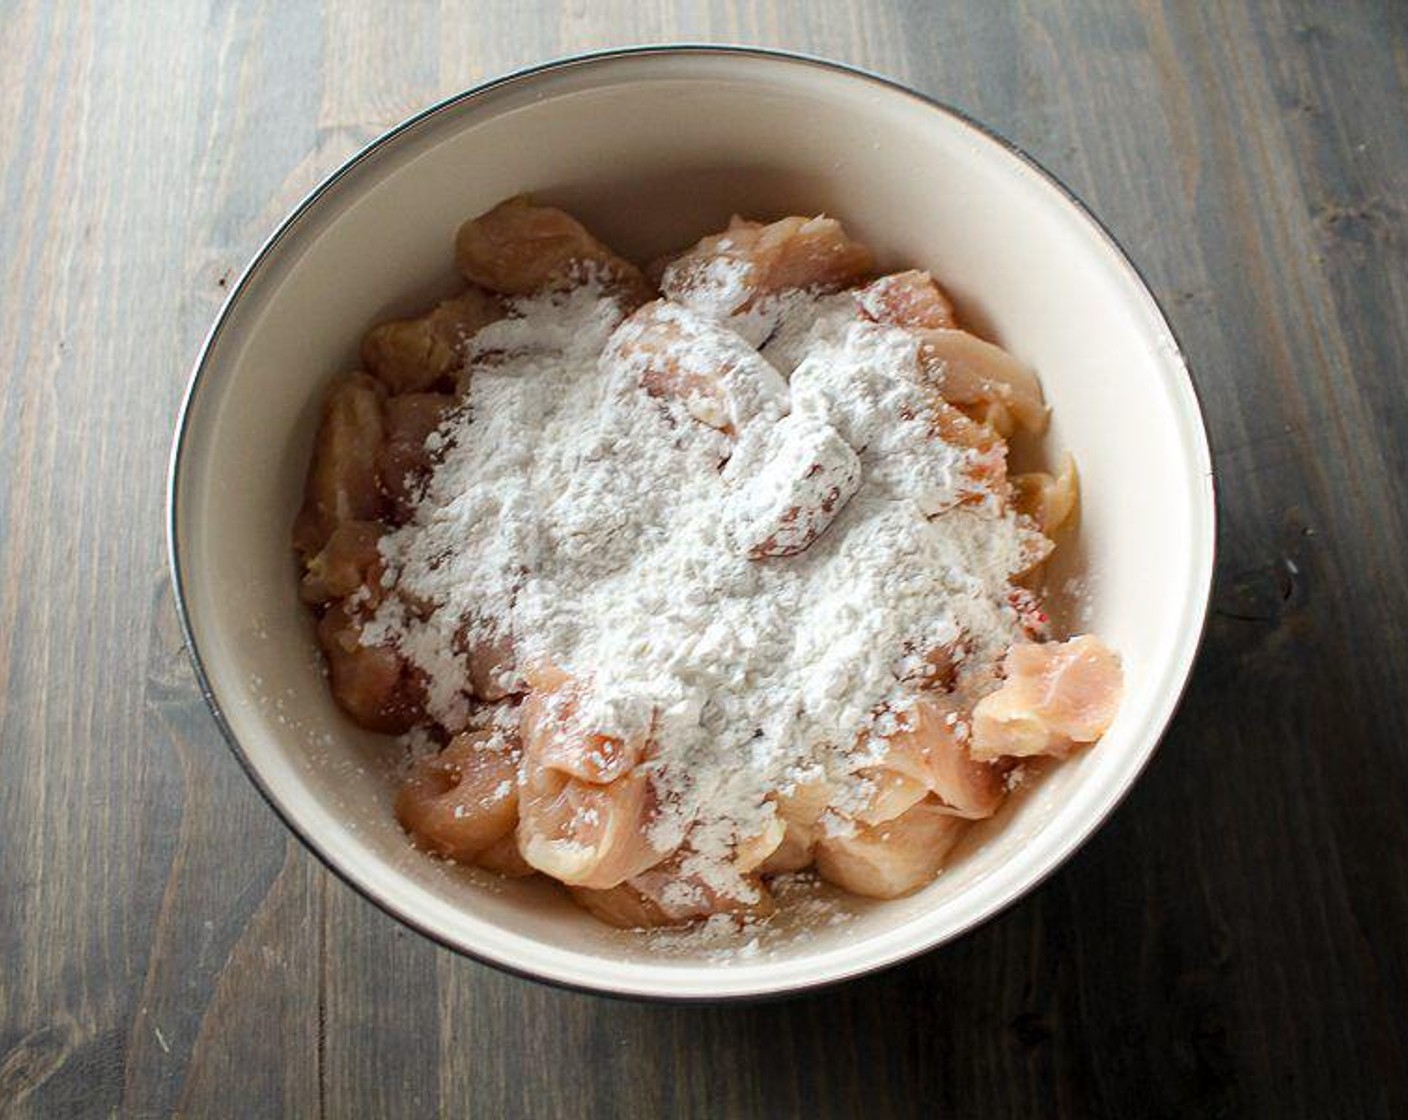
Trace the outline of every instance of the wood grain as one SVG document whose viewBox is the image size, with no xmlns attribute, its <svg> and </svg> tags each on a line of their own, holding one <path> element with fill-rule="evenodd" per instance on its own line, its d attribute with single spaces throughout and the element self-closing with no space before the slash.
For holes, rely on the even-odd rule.
<svg viewBox="0 0 1408 1120">
<path fill-rule="evenodd" d="M 43 3 L 0 3 L 0 693 L 0 1116 L 784 1116 L 1403 1115 L 1408 1108 L 1408 563 L 1408 7 L 1398 3 L 966 2 L 586 3 Z M 1186 702 L 1156 762 L 1122 809 L 1070 865 L 1016 907 L 958 943 L 889 973 L 796 1001 L 748 1007 L 676 1008 L 615 1002 L 543 988 L 462 960 L 405 931 L 331 877 L 287 837 L 222 745 L 183 658 L 164 570 L 162 515 L 166 447 L 188 366 L 230 280 L 280 215 L 344 156 L 414 109 L 489 76 L 544 58 L 623 42 L 746 41 L 825 54 L 882 71 L 972 112 L 1033 153 L 1091 203 L 1145 270 L 1187 349 L 1215 443 L 1222 539 L 1214 616 Z"/>
</svg>

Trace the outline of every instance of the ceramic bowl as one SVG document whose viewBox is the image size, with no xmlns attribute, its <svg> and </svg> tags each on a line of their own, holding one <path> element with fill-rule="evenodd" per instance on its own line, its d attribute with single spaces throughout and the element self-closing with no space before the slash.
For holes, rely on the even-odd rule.
<svg viewBox="0 0 1408 1120">
<path fill-rule="evenodd" d="M 1078 201 L 1023 154 L 963 115 L 882 79 L 818 60 L 739 49 L 662 48 L 608 53 L 545 65 L 457 95 L 391 131 L 330 176 L 276 231 L 231 292 L 195 368 L 173 450 L 169 530 L 174 583 L 190 649 L 212 710 L 248 773 L 289 826 L 338 874 L 391 914 L 448 946 L 512 971 L 579 988 L 646 997 L 713 999 L 785 993 L 864 974 L 947 942 L 1011 904 L 1071 855 L 1108 815 L 1147 763 L 1176 706 L 1199 644 L 1214 558 L 1214 507 L 1209 452 L 1194 390 L 1166 321 L 1129 259 Z M 1058 766 L 973 835 L 934 884 L 903 900 L 811 902 L 739 952 L 704 939 L 627 934 L 597 924 L 548 882 L 510 882 L 438 863 L 413 850 L 393 819 L 384 740 L 355 729 L 331 703 L 288 544 L 322 389 L 333 374 L 356 366 L 359 336 L 380 318 L 414 312 L 453 287 L 450 246 L 460 221 L 524 190 L 568 209 L 622 253 L 643 261 L 723 225 L 731 214 L 831 213 L 877 250 L 884 265 L 931 268 L 970 320 L 1038 370 L 1054 413 L 1048 448 L 1075 452 L 1084 485 L 1078 544 L 1067 550 L 1063 578 L 1079 628 L 1098 634 L 1123 655 L 1128 687 L 1118 719 L 1100 745 Z"/>
</svg>

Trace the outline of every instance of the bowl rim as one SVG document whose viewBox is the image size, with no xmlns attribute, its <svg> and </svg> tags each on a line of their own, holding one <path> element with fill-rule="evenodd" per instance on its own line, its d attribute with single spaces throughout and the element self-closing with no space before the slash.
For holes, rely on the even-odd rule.
<svg viewBox="0 0 1408 1120">
<path fill-rule="evenodd" d="M 1143 274 L 1123 245 L 1078 195 L 1023 148 L 963 110 L 894 79 L 859 66 L 801 52 L 748 45 L 687 42 L 616 47 L 561 56 L 495 77 L 432 103 L 378 135 L 331 171 L 297 202 L 255 252 L 229 290 L 193 361 L 177 416 L 168 462 L 165 521 L 169 576 L 177 618 L 199 691 L 221 734 L 242 770 L 281 822 L 325 868 L 384 913 L 443 948 L 506 973 L 565 990 L 622 999 L 679 1004 L 747 1003 L 783 999 L 829 988 L 862 976 L 883 973 L 954 941 L 997 917 L 1037 888 L 1075 856 L 1124 801 L 1157 752 L 1185 696 L 1206 636 L 1218 548 L 1217 483 L 1201 394 L 1168 316 Z M 1164 716 L 1151 731 L 1152 743 L 1103 809 L 1066 835 L 1056 859 L 1002 897 L 987 911 L 960 922 L 938 939 L 922 940 L 885 960 L 841 969 L 820 978 L 732 992 L 685 994 L 611 987 L 546 975 L 459 944 L 384 898 L 337 863 L 274 793 L 243 749 L 222 708 L 197 645 L 182 574 L 178 508 L 183 462 L 195 400 L 206 378 L 210 356 L 239 299 L 281 243 L 325 194 L 371 156 L 430 118 L 479 99 L 496 90 L 552 72 L 626 59 L 669 55 L 690 56 L 714 55 L 814 67 L 908 97 L 993 141 L 1062 196 L 1112 252 L 1115 262 L 1142 294 L 1155 323 L 1168 337 L 1171 358 L 1192 396 L 1190 423 L 1194 458 L 1206 487 L 1194 512 L 1206 524 L 1207 554 L 1195 557 L 1202 567 L 1196 638 L 1189 647 L 1181 682 Z"/>
</svg>

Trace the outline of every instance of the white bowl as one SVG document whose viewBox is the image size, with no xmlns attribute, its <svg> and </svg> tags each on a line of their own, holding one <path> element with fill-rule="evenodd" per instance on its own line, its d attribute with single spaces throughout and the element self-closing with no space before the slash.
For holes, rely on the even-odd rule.
<svg viewBox="0 0 1408 1120">
<path fill-rule="evenodd" d="M 174 581 L 190 648 L 213 711 L 250 775 L 292 829 L 333 869 L 391 914 L 447 945 L 510 970 L 566 985 L 621 994 L 689 999 L 752 996 L 804 989 L 877 969 L 950 940 L 1015 901 L 1071 854 L 1111 812 L 1149 759 L 1174 709 L 1196 653 L 1207 602 L 1215 546 L 1211 459 L 1192 386 L 1167 323 L 1128 259 L 1078 202 L 1026 157 L 963 116 L 881 79 L 817 60 L 729 48 L 665 48 L 617 52 L 560 62 L 494 82 L 441 104 L 385 135 L 325 181 L 270 238 L 232 292 L 197 363 L 173 450 L 169 529 Z M 453 285 L 450 244 L 459 221 L 525 189 L 571 210 L 617 249 L 642 261 L 721 225 L 733 211 L 760 216 L 827 211 L 876 248 L 885 264 L 930 267 L 970 317 L 1038 370 L 1054 411 L 1049 446 L 1074 450 L 1084 482 L 1079 544 L 1067 561 L 1086 589 L 1080 623 L 1123 654 L 1128 689 L 1117 721 L 1099 746 L 1057 767 L 973 838 L 934 884 L 903 900 L 853 904 L 848 921 L 807 920 L 739 954 L 610 930 L 578 910 L 551 883 L 511 883 L 437 863 L 412 850 L 392 817 L 382 740 L 354 728 L 331 704 L 306 611 L 299 604 L 288 536 L 301 489 L 319 397 L 331 374 L 356 366 L 359 335 L 375 320 L 415 310 Z"/>
</svg>

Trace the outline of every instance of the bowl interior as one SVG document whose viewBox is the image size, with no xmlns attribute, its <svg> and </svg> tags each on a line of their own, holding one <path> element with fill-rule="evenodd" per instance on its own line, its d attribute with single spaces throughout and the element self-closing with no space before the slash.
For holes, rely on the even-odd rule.
<svg viewBox="0 0 1408 1120">
<path fill-rule="evenodd" d="M 707 51 L 612 56 L 547 69 L 491 87 L 418 120 L 352 163 L 285 228 L 237 290 L 206 354 L 185 418 L 173 495 L 173 538 L 190 631 L 213 696 L 255 776 L 297 830 L 354 883 L 423 930 L 477 955 L 558 981 L 629 993 L 700 997 L 784 990 L 865 971 L 956 935 L 1031 887 L 1095 827 L 1137 775 L 1178 699 L 1200 632 L 1212 559 L 1212 502 L 1207 450 L 1190 383 L 1161 315 L 1119 252 L 1048 179 L 982 131 L 902 90 L 835 68 L 793 59 Z M 1076 628 L 1100 634 L 1125 657 L 1128 692 L 1117 722 L 1099 747 L 1057 767 L 972 838 L 936 883 L 909 898 L 881 904 L 839 899 L 809 903 L 747 952 L 730 954 L 705 939 L 622 935 L 589 919 L 548 884 L 506 882 L 436 864 L 411 850 L 391 816 L 385 742 L 352 728 L 330 702 L 306 613 L 298 602 L 288 534 L 300 494 L 320 392 L 332 374 L 355 366 L 358 338 L 388 314 L 414 311 L 454 285 L 449 252 L 458 222 L 521 190 L 568 208 L 623 253 L 641 260 L 684 245 L 738 212 L 759 217 L 819 211 L 839 216 L 890 265 L 929 267 L 974 321 L 1037 369 L 1054 410 L 1048 451 L 1073 450 L 1084 485 L 1079 540 L 1062 562 Z"/>
</svg>

